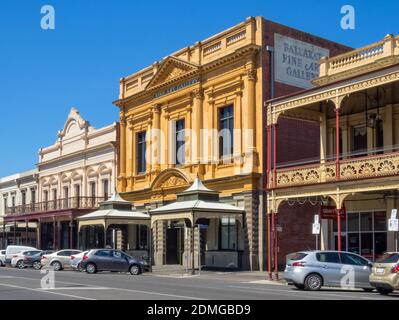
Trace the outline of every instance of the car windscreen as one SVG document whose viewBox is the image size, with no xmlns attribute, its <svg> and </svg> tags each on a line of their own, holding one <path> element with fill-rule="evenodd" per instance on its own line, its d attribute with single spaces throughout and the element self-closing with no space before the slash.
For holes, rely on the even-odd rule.
<svg viewBox="0 0 399 320">
<path fill-rule="evenodd" d="M 399 258 L 399 253 L 385 253 L 381 258 L 376 261 L 378 263 L 394 263 L 398 262 Z"/>
</svg>

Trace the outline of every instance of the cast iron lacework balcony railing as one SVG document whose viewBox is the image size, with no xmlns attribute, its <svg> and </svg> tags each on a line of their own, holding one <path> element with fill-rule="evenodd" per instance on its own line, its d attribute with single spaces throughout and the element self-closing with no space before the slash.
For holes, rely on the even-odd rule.
<svg viewBox="0 0 399 320">
<path fill-rule="evenodd" d="M 399 175 L 399 152 L 397 151 L 381 154 L 377 154 L 360 157 L 349 158 L 345 157 L 340 160 L 340 174 L 337 178 L 336 169 L 336 163 L 330 159 L 323 163 L 315 163 L 303 165 L 279 168 L 276 171 L 276 188 L 287 187 L 311 184 L 326 183 L 330 182 L 355 180 L 369 178 L 375 178 L 387 176 Z"/>
<path fill-rule="evenodd" d="M 65 210 L 72 209 L 94 209 L 99 207 L 99 203 L 106 199 L 103 197 L 72 197 L 68 198 L 65 198 L 43 202 L 33 203 L 24 205 L 20 205 L 12 207 L 7 207 L 5 214 L 8 215 L 19 215 L 33 213 L 45 212 Z"/>
</svg>

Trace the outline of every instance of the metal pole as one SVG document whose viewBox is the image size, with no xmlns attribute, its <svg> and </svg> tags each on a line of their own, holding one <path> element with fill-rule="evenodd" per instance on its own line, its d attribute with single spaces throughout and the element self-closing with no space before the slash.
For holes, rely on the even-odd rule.
<svg viewBox="0 0 399 320">
<path fill-rule="evenodd" d="M 70 249 L 73 249 L 73 219 L 72 216 L 69 224 L 69 236 L 70 244 L 69 242 Z"/>
<path fill-rule="evenodd" d="M 318 234 L 316 234 L 316 250 L 318 250 Z"/>
<path fill-rule="evenodd" d="M 268 249 L 268 270 L 269 280 L 272 280 L 272 276 L 271 261 L 272 258 L 271 253 L 271 225 L 270 221 L 271 217 L 270 213 L 267 213 L 267 217 L 268 239 L 268 245 L 267 243 Z"/>
<path fill-rule="evenodd" d="M 24 221 L 26 222 L 25 229 L 25 242 L 27 246 L 28 244 L 28 220 Z"/>
<path fill-rule="evenodd" d="M 192 264 L 192 275 L 195 275 L 195 265 L 194 258 L 195 260 L 194 243 L 194 225 L 193 223 L 191 230 L 191 242 Z"/>
<path fill-rule="evenodd" d="M 274 227 L 275 225 L 275 248 L 274 252 L 275 258 L 274 257 L 275 271 L 275 277 L 277 281 L 279 277 L 278 274 L 278 239 L 277 220 L 277 212 L 275 212 L 274 215 L 276 215 L 275 220 Z"/>
<path fill-rule="evenodd" d="M 16 231 L 17 225 L 16 221 L 14 221 L 14 225 L 13 236 L 13 244 L 16 245 Z"/>
<path fill-rule="evenodd" d="M 153 253 L 152 242 L 152 228 L 147 226 L 147 229 L 149 234 L 148 238 L 149 238 L 148 248 L 149 254 L 148 260 L 149 266 L 149 271 L 152 272 L 152 257 Z"/>
<path fill-rule="evenodd" d="M 198 262 L 199 276 L 201 272 L 201 250 L 200 233 L 200 227 L 198 224 Z"/>
<path fill-rule="evenodd" d="M 338 237 L 337 241 L 338 239 L 337 245 L 338 243 L 338 251 L 341 251 L 341 216 L 340 218 L 341 209 L 337 209 L 337 225 Z"/>
<path fill-rule="evenodd" d="M 395 231 L 395 252 L 398 252 L 398 233 L 399 232 Z"/>
</svg>

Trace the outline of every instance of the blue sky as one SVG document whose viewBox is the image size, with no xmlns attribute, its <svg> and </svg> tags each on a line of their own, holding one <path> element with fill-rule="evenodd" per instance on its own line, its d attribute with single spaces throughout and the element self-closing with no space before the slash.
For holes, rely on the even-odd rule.
<svg viewBox="0 0 399 320">
<path fill-rule="evenodd" d="M 55 143 L 57 131 L 61 129 L 71 107 L 76 106 L 84 117 L 97 128 L 118 120 L 118 109 L 111 103 L 118 97 L 119 79 L 140 69 L 176 50 L 210 36 L 244 20 L 248 16 L 261 15 L 271 20 L 297 28 L 356 48 L 381 39 L 388 33 L 399 34 L 397 19 L 399 0 L 373 1 L 318 1 L 224 0 L 181 1 L 85 0 L 0 0 L 0 7 L 0 149 L 0 177 L 33 168 L 38 159 L 38 148 Z M 40 28 L 40 8 L 47 3 L 55 7 L 56 14 L 56 30 L 45 31 Z M 353 5 L 356 11 L 356 29 L 343 31 L 340 27 L 340 8 L 346 4 Z"/>
</svg>

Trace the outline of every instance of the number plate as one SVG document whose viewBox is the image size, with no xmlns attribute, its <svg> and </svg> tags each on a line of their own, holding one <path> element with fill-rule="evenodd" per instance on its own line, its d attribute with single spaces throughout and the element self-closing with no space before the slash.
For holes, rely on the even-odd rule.
<svg viewBox="0 0 399 320">
<path fill-rule="evenodd" d="M 384 274 L 385 273 L 385 269 L 383 268 L 376 268 L 376 273 L 379 274 Z"/>
</svg>

